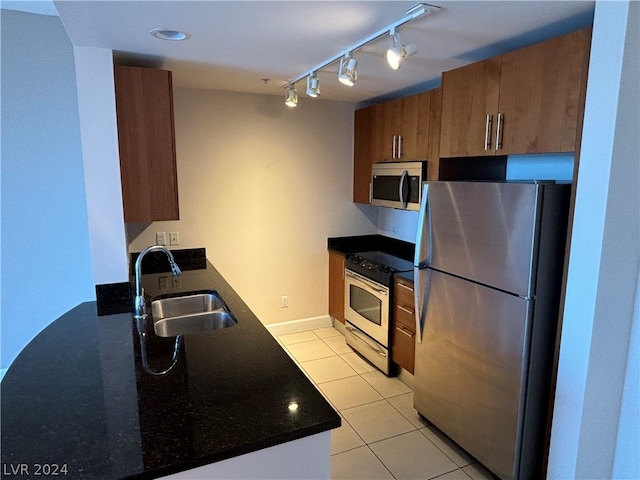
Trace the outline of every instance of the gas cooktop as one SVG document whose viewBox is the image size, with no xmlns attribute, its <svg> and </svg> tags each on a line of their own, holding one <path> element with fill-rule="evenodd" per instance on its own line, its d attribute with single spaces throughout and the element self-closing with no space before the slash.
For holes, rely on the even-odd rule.
<svg viewBox="0 0 640 480">
<path fill-rule="evenodd" d="M 393 274 L 397 272 L 405 272 L 414 270 L 412 262 L 378 251 L 367 251 L 348 254 L 346 257 L 346 265 L 348 269 L 386 286 L 391 286 L 393 282 Z"/>
</svg>

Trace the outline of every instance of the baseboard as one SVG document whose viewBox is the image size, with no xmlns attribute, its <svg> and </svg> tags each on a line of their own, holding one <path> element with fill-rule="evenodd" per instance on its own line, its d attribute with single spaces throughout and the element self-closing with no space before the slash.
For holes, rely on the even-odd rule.
<svg viewBox="0 0 640 480">
<path fill-rule="evenodd" d="M 331 318 L 328 314 L 323 316 L 313 317 L 302 319 L 276 323 L 270 324 L 266 324 L 265 326 L 273 336 L 276 336 L 322 328 L 332 327 L 333 323 Z"/>
</svg>

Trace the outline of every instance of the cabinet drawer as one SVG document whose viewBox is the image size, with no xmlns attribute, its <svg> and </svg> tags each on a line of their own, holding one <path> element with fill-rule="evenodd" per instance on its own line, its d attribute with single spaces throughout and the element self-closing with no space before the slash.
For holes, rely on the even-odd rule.
<svg viewBox="0 0 640 480">
<path fill-rule="evenodd" d="M 394 318 L 395 322 L 401 325 L 406 329 L 415 334 L 415 315 L 413 306 L 409 306 L 402 304 L 396 303 L 394 310 Z"/>
<path fill-rule="evenodd" d="M 413 305 L 414 303 L 414 295 L 413 282 L 403 279 L 398 278 L 395 282 L 395 286 L 394 291 L 396 304 Z"/>
<path fill-rule="evenodd" d="M 397 364 L 412 374 L 414 373 L 415 340 L 415 334 L 407 330 L 400 324 L 397 323 L 392 333 L 392 360 Z"/>
</svg>

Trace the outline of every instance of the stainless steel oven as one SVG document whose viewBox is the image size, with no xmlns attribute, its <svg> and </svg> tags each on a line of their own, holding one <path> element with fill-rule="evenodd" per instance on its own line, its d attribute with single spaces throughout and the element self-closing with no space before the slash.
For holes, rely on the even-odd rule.
<svg viewBox="0 0 640 480">
<path fill-rule="evenodd" d="M 390 321 L 393 290 L 394 272 L 413 271 L 413 262 L 379 251 L 365 251 L 346 255 L 345 261 L 345 336 L 347 344 L 388 376 L 392 374 Z"/>
<path fill-rule="evenodd" d="M 351 346 L 388 376 L 390 372 L 390 361 L 389 342 L 390 333 L 389 324 L 390 302 L 390 289 L 386 286 L 373 281 L 348 269 L 345 272 L 345 336 L 347 344 Z"/>
</svg>

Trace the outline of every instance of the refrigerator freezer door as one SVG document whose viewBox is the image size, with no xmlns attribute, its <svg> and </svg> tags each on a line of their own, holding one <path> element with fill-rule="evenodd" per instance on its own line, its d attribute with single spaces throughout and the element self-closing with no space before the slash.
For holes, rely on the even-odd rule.
<svg viewBox="0 0 640 480">
<path fill-rule="evenodd" d="M 427 251 L 430 257 L 425 262 L 433 268 L 526 297 L 532 297 L 536 246 L 536 227 L 540 210 L 539 193 L 543 185 L 528 183 L 460 182 L 435 182 L 428 184 L 428 199 L 425 203 L 428 207 L 423 229 L 429 238 Z"/>
<path fill-rule="evenodd" d="M 521 415 L 527 369 L 529 326 L 533 302 L 433 270 L 430 275 L 426 315 L 422 343 L 417 343 L 414 380 L 414 407 L 424 416 L 496 474 L 504 479 L 512 479 L 519 466 Z"/>
</svg>

